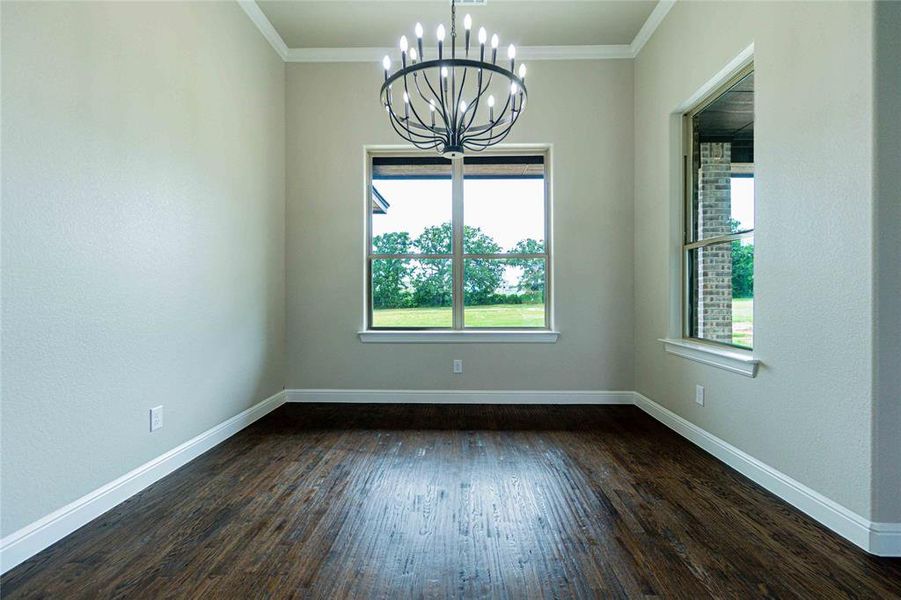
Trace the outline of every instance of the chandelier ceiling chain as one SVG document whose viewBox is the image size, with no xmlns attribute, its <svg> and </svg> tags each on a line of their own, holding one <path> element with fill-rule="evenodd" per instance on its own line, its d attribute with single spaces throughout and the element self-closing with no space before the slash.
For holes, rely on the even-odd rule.
<svg viewBox="0 0 901 600">
<path fill-rule="evenodd" d="M 435 149 L 448 158 L 462 157 L 465 150 L 479 151 L 499 143 L 507 137 L 524 110 L 527 98 L 525 82 L 526 68 L 522 63 L 515 72 L 515 46 L 511 43 L 507 50 L 509 69 L 497 65 L 498 34 L 491 35 L 491 62 L 485 58 L 488 37 L 484 26 L 478 30 L 479 60 L 470 58 L 472 19 L 468 13 L 464 19 L 464 58 L 457 58 L 456 1 L 451 0 L 450 59 L 444 56 L 445 29 L 443 23 L 436 28 L 437 58 L 426 60 L 423 44 L 423 26 L 417 22 L 414 29 L 417 40 L 416 48 L 411 48 L 405 35 L 400 38 L 400 68 L 391 74 L 391 59 L 387 55 L 383 58 L 384 78 L 380 93 L 380 98 L 394 130 L 404 139 L 420 149 Z M 395 109 L 394 83 L 402 83 L 401 110 Z M 504 97 L 503 106 L 496 112 L 495 94 Z"/>
</svg>

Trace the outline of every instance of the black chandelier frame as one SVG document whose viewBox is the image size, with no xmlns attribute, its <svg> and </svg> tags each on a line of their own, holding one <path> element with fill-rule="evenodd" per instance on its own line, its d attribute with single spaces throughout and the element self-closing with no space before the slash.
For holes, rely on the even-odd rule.
<svg viewBox="0 0 901 600">
<path fill-rule="evenodd" d="M 437 149 L 446 158 L 460 158 L 466 149 L 480 151 L 499 143 L 507 137 L 524 110 L 528 94 L 524 79 L 515 73 L 515 58 L 510 58 L 510 69 L 497 65 L 497 47 L 493 45 L 491 62 L 485 61 L 485 41 L 480 41 L 479 60 L 469 58 L 470 28 L 465 31 L 465 58 L 456 58 L 456 1 L 452 1 L 451 20 L 451 58 L 443 58 L 443 44 L 439 39 L 437 59 L 423 60 L 422 36 L 417 36 L 418 54 L 408 63 L 408 53 L 402 49 L 401 68 L 392 74 L 385 70 L 385 79 L 380 90 L 380 99 L 388 114 L 391 125 L 400 137 L 423 150 Z M 490 88 L 495 74 L 504 77 L 508 82 L 509 93 L 496 117 L 493 105 L 489 109 L 488 122 L 473 124 L 484 96 Z M 460 105 L 467 78 L 471 71 L 477 76 L 476 95 L 469 104 Z M 392 86 L 402 80 L 404 97 L 402 117 L 395 109 L 392 99 Z M 415 106 L 414 93 L 424 102 L 430 117 L 428 124 L 420 115 Z M 437 74 L 437 90 L 428 74 L 433 68 Z M 459 88 L 456 83 L 458 68 L 463 70 Z"/>
</svg>

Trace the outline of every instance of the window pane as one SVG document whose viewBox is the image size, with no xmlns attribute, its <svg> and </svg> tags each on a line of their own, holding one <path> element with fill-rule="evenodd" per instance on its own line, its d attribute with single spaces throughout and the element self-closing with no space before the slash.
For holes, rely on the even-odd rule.
<svg viewBox="0 0 901 600">
<path fill-rule="evenodd" d="M 517 157 L 471 157 L 464 160 L 464 252 L 470 254 L 489 254 L 509 252 L 528 253 L 540 253 L 544 251 L 545 217 L 545 186 L 543 156 L 521 156 Z"/>
<path fill-rule="evenodd" d="M 754 248 L 753 237 L 713 245 L 689 251 L 690 286 L 692 307 L 692 325 L 691 336 L 708 340 L 750 348 L 753 347 L 753 308 Z"/>
<path fill-rule="evenodd" d="M 464 267 L 464 323 L 466 328 L 507 327 L 545 327 L 545 302 L 546 274 L 545 259 L 466 259 Z"/>
<path fill-rule="evenodd" d="M 411 328 L 439 328 L 452 327 L 452 259 L 432 259 L 412 260 L 390 259 L 372 259 L 371 303 L 372 309 L 372 327 Z"/>
<path fill-rule="evenodd" d="M 692 216 L 693 227 L 688 236 L 689 242 L 754 229 L 754 74 L 750 72 L 692 118 Z"/>
<path fill-rule="evenodd" d="M 755 181 L 753 176 L 738 176 L 732 175 L 730 183 L 731 188 L 730 201 L 730 224 L 732 233 L 754 230 L 754 187 Z"/>
<path fill-rule="evenodd" d="M 372 195 L 372 252 L 380 254 L 405 254 L 416 253 L 451 254 L 451 241 L 452 189 L 450 161 L 442 159 L 425 159 L 374 157 L 373 162 Z"/>
</svg>

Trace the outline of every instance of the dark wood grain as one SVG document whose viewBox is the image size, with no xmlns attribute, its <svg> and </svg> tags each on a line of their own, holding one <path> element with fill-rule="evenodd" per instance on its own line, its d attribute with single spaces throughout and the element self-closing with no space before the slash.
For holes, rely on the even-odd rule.
<svg viewBox="0 0 901 600">
<path fill-rule="evenodd" d="M 286 405 L 206 454 L 1 577 L 3 598 L 160 598 L 165 597 L 254 598 L 310 597 L 331 598 L 481 597 L 540 598 L 598 597 L 737 598 L 901 598 L 901 560 L 870 557 L 632 407 L 321 405 Z"/>
</svg>

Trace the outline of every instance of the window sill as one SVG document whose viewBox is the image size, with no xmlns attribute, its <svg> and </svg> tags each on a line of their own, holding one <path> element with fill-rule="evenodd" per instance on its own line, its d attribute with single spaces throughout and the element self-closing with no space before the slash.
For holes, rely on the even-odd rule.
<svg viewBox="0 0 901 600">
<path fill-rule="evenodd" d="M 760 361 L 754 358 L 751 351 L 727 348 L 684 339 L 659 339 L 663 343 L 667 352 L 681 357 L 743 375 L 752 378 L 756 377 L 757 372 Z"/>
<path fill-rule="evenodd" d="M 366 343 L 555 343 L 559 337 L 560 332 L 547 330 L 531 331 L 411 331 L 388 330 L 366 330 L 357 332 L 361 342 Z"/>
</svg>

